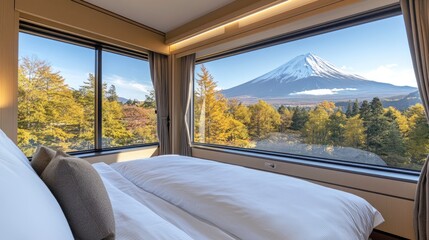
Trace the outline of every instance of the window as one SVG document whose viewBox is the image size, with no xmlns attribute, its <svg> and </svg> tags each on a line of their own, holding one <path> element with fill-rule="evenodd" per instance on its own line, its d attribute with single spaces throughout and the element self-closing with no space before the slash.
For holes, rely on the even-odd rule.
<svg viewBox="0 0 429 240">
<path fill-rule="evenodd" d="M 211 59 L 202 59 L 197 62 L 194 89 L 193 138 L 195 144 L 219 145 L 266 153 L 284 154 L 303 158 L 333 162 L 363 165 L 371 165 L 420 170 L 429 152 L 429 130 L 416 82 L 409 50 L 403 18 L 397 14 L 379 20 L 360 22 L 346 28 L 333 28 L 318 34 L 302 35 L 296 40 L 283 40 L 265 47 L 259 46 L 234 53 L 217 56 Z"/>
<path fill-rule="evenodd" d="M 44 145 L 63 149 L 67 151 L 79 151 L 94 149 L 94 109 L 95 89 L 89 80 L 94 77 L 95 49 L 70 44 L 36 36 L 25 33 L 20 33 L 19 38 L 18 99 L 18 145 L 27 156 L 32 155 L 38 145 Z"/>
<path fill-rule="evenodd" d="M 152 143 L 157 142 L 156 127 L 155 99 L 153 86 L 150 77 L 149 63 L 145 60 L 105 51 L 103 51 L 103 77 L 104 87 L 106 92 L 103 98 L 103 147 L 119 147 L 138 144 Z"/>
<path fill-rule="evenodd" d="M 18 124 L 18 145 L 27 156 L 31 156 L 39 144 L 70 152 L 93 151 L 116 147 L 125 147 L 157 142 L 156 133 L 156 120 L 153 88 L 150 78 L 148 63 L 145 56 L 128 52 L 124 50 L 105 50 L 104 46 L 65 35 L 27 30 L 26 24 L 19 35 Z"/>
</svg>

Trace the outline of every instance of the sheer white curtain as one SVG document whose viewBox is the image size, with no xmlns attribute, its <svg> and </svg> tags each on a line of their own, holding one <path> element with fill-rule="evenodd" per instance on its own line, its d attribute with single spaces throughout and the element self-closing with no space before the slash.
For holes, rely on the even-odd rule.
<svg viewBox="0 0 429 240">
<path fill-rule="evenodd" d="M 409 44 L 418 85 L 423 103 L 428 118 L 429 120 L 429 41 L 429 20 L 428 16 L 429 12 L 429 0 L 401 0 L 401 6 L 406 26 Z M 417 240 L 429 239 L 429 217 L 428 213 L 429 207 L 429 200 L 428 196 L 429 192 L 429 181 L 428 160 L 426 160 L 421 173 L 417 188 L 414 211 L 414 227 Z"/>
<path fill-rule="evenodd" d="M 171 154 L 170 139 L 169 97 L 168 70 L 168 57 L 164 55 L 157 53 L 153 52 L 149 52 L 149 60 L 151 75 L 152 80 L 155 92 L 157 113 L 157 131 L 159 142 L 159 154 Z"/>
<path fill-rule="evenodd" d="M 185 56 L 180 59 L 181 83 L 181 95 L 182 107 L 181 118 L 182 122 L 181 124 L 180 147 L 180 155 L 191 156 L 192 152 L 191 145 L 191 134 L 190 123 L 191 121 L 190 116 L 191 116 L 190 112 L 191 100 L 193 93 L 193 85 L 195 66 L 195 54 L 190 54 L 192 55 Z"/>
</svg>

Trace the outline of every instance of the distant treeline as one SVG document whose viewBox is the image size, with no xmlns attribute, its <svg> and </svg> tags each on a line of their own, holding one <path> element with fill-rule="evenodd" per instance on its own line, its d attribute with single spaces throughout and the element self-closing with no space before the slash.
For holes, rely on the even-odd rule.
<svg viewBox="0 0 429 240">
<path fill-rule="evenodd" d="M 270 134 L 276 132 L 296 134 L 300 135 L 303 143 L 312 144 L 351 147 L 372 152 L 380 156 L 389 166 L 413 169 L 420 169 L 424 162 L 429 151 L 429 130 L 423 106 L 419 104 L 412 105 L 404 111 L 400 111 L 393 107 L 384 108 L 379 98 L 375 97 L 370 101 L 364 101 L 360 104 L 358 100 L 349 103 L 345 112 L 333 102 L 322 102 L 311 108 L 292 106 L 281 106 L 277 108 L 260 99 L 256 104 L 246 105 L 235 99 L 227 99 L 217 90 L 217 85 L 207 69 L 203 65 L 198 76 L 196 90 L 194 97 L 195 106 L 194 111 L 194 137 L 196 142 L 218 144 L 249 148 L 255 147 L 257 142 L 269 138 Z"/>
</svg>

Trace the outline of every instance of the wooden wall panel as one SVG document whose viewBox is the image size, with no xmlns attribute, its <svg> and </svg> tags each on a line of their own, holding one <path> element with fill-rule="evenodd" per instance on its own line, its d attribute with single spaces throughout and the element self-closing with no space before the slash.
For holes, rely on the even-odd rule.
<svg viewBox="0 0 429 240">
<path fill-rule="evenodd" d="M 164 35 L 141 27 L 110 15 L 104 12 L 72 0 L 15 0 L 16 4 L 16 10 L 20 12 L 20 17 L 29 21 L 48 26 L 79 35 L 116 45 L 121 45 L 139 51 L 143 49 L 150 50 L 165 54 L 169 54 L 169 47 L 164 43 L 165 39 Z"/>
<path fill-rule="evenodd" d="M 1 0 L 0 3 L 0 128 L 12 139 L 16 142 L 17 134 L 17 77 L 18 55 L 18 15 L 15 11 L 14 6 L 14 0 Z"/>
</svg>

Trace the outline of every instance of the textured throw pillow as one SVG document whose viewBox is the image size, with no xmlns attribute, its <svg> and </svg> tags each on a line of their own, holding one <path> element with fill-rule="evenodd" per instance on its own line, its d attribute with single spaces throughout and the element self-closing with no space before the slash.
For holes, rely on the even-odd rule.
<svg viewBox="0 0 429 240">
<path fill-rule="evenodd" d="M 41 175 L 44 170 L 50 162 L 55 156 L 56 155 L 56 151 L 47 147 L 43 146 L 39 146 L 33 156 L 31 161 L 31 165 L 38 175 Z"/>
<path fill-rule="evenodd" d="M 101 178 L 93 167 L 85 160 L 70 156 L 59 150 L 55 156 L 43 172 L 41 176 L 42 179 L 53 193 L 62 208 L 71 228 L 75 238 L 83 240 L 113 240 L 115 237 L 115 225 L 112 206 L 106 190 Z"/>
</svg>

